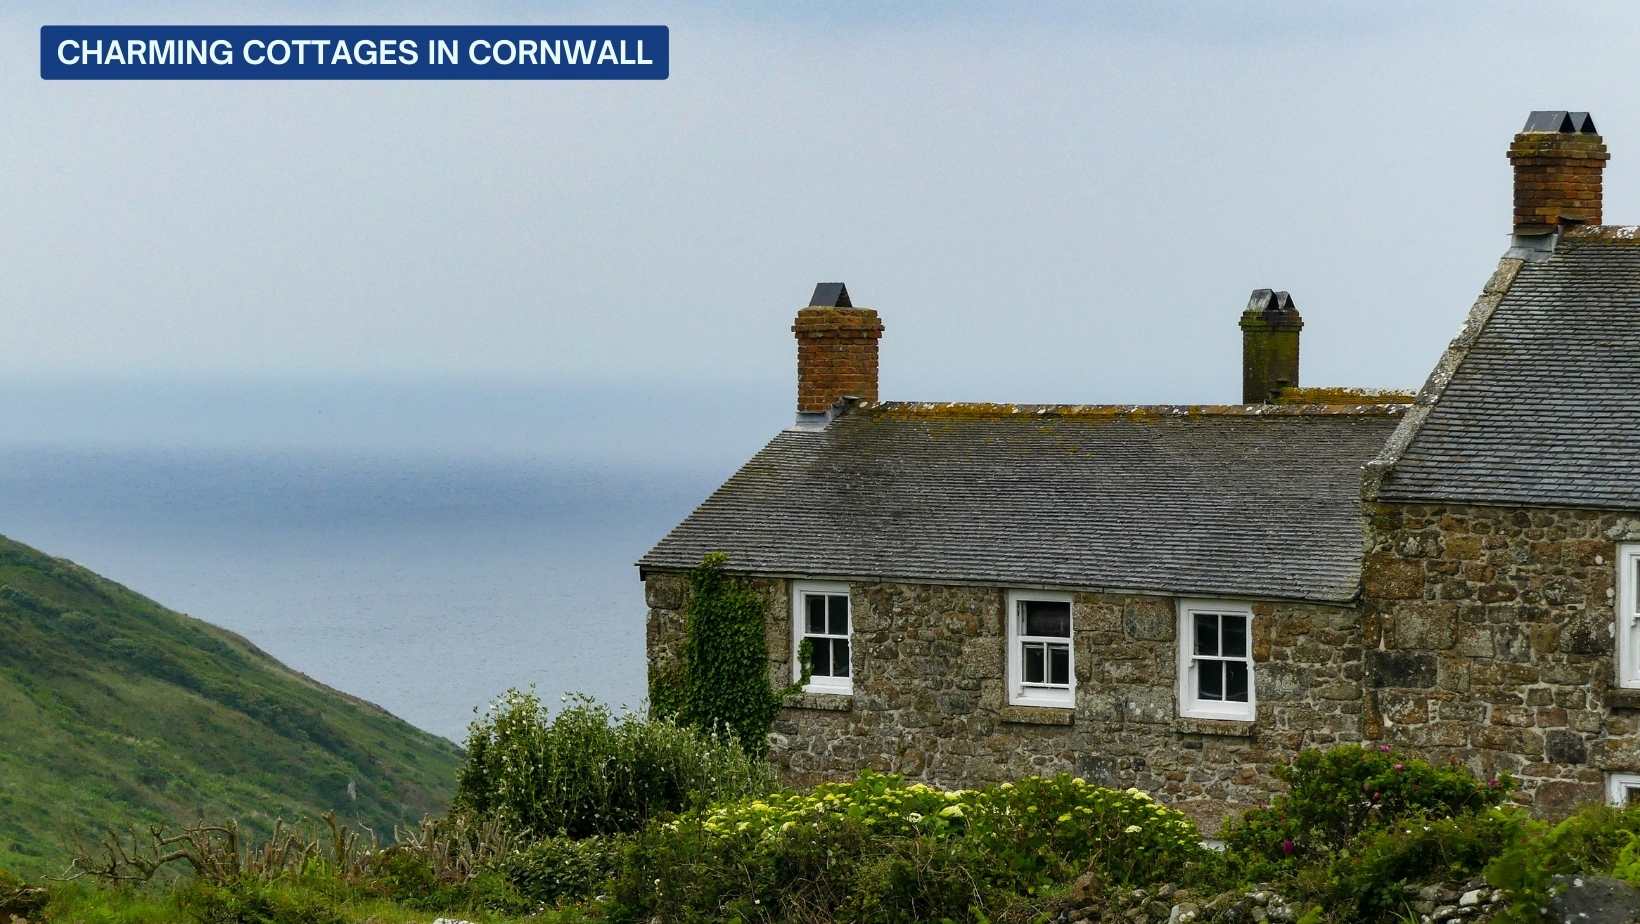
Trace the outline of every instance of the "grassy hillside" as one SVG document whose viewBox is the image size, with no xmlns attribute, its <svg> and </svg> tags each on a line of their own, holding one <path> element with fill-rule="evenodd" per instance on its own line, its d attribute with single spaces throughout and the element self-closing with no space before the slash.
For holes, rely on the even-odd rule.
<svg viewBox="0 0 1640 924">
<path fill-rule="evenodd" d="M 265 829 L 277 817 L 315 816 L 327 809 L 383 833 L 446 806 L 460 754 L 450 742 L 414 728 L 376 706 L 326 687 L 283 666 L 239 636 L 170 610 L 72 563 L 0 537 L 0 867 L 30 874 L 48 870 L 64 860 L 66 843 L 111 827 L 237 816 L 246 825 Z"/>
</svg>

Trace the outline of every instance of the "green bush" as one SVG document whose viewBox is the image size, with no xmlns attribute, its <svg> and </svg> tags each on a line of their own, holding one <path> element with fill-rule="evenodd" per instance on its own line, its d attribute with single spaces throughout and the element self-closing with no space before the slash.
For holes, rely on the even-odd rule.
<svg viewBox="0 0 1640 924">
<path fill-rule="evenodd" d="M 1345 745 L 1327 750 L 1305 750 L 1290 765 L 1275 772 L 1290 788 L 1264 808 L 1250 810 L 1237 818 L 1226 828 L 1227 861 L 1245 880 L 1260 881 L 1290 874 L 1301 866 L 1328 862 L 1362 833 L 1407 818 L 1447 818 L 1476 813 L 1503 803 L 1514 784 L 1507 775 L 1488 781 L 1480 780 L 1458 764 L 1438 767 L 1382 746 Z"/>
<path fill-rule="evenodd" d="M 1553 880 L 1555 876 L 1583 873 L 1612 873 L 1640 885 L 1634 864 L 1640 840 L 1640 807 L 1623 810 L 1599 804 L 1589 805 L 1552 827 L 1535 822 L 1531 831 L 1489 865 L 1486 874 L 1489 882 L 1505 891 L 1510 905 L 1500 920 L 1516 924 L 1532 924 L 1544 920 L 1542 911 L 1552 896 Z"/>
<path fill-rule="evenodd" d="M 576 901 L 594 896 L 614 874 L 621 861 L 625 840 L 616 836 L 596 836 L 579 839 L 558 837 L 542 839 L 508 856 L 497 865 L 498 870 L 519 894 L 537 905 L 553 906 L 565 901 Z"/>
<path fill-rule="evenodd" d="M 653 719 L 630 713 L 615 716 L 609 708 L 577 696 L 554 719 L 532 692 L 508 691 L 469 731 L 466 762 L 459 772 L 456 805 L 485 817 L 498 818 L 514 830 L 534 837 L 579 836 L 636 831 L 653 817 L 722 799 L 768 791 L 773 785 L 773 772 L 764 762 L 749 757 L 733 740 L 710 737 L 666 719 Z"/>
<path fill-rule="evenodd" d="M 718 805 L 648 829 L 637 840 L 614 887 L 615 905 L 634 919 L 658 915 L 665 920 L 766 919 L 882 922 L 997 917 L 1032 903 L 1094 867 L 1109 886 L 1137 886 L 1176 876 L 1205 853 L 1189 819 L 1135 790 L 1107 790 L 1067 776 L 949 792 L 867 772 L 854 781 Z"/>
<path fill-rule="evenodd" d="M 729 836 L 707 827 L 701 817 L 695 814 L 665 828 L 656 827 L 639 835 L 612 890 L 611 917 L 617 921 L 670 921 L 895 922 L 998 919 L 997 907 L 1009 904 L 981 878 L 990 860 L 969 841 L 934 835 L 894 835 L 875 830 L 862 818 L 839 814 L 787 830 L 763 843 L 759 837 Z"/>
<path fill-rule="evenodd" d="M 535 909 L 539 904 L 523 894 L 503 872 L 488 866 L 464 875 L 441 874 L 434 861 L 426 852 L 402 847 L 390 847 L 371 856 L 366 875 L 349 883 L 357 892 L 388 899 L 407 908 L 429 911 L 468 909 L 523 914 Z"/>
<path fill-rule="evenodd" d="M 348 924 L 340 908 L 341 898 L 335 894 L 341 883 L 310 880 L 271 882 L 251 880 L 224 885 L 210 884 L 196 879 L 184 886 L 177 896 L 177 902 L 191 920 L 201 924 Z"/>
<path fill-rule="evenodd" d="M 1307 876 L 1301 872 L 1298 880 L 1314 879 L 1324 872 L 1325 882 L 1311 882 L 1307 892 L 1330 909 L 1335 919 L 1362 922 L 1399 920 L 1407 914 L 1404 885 L 1469 879 L 1483 872 L 1489 863 L 1523 836 L 1529 823 L 1523 811 L 1515 806 L 1501 806 L 1478 813 L 1466 813 L 1447 818 L 1404 817 L 1391 824 L 1368 831 L 1326 865 Z"/>
</svg>

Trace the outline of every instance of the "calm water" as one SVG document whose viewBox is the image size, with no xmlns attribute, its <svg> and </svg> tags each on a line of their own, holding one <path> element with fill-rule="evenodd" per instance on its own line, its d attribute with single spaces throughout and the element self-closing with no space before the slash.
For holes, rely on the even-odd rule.
<svg viewBox="0 0 1640 924">
<path fill-rule="evenodd" d="M 472 460 L 422 453 L 41 448 L 0 446 L 0 533 L 87 566 L 166 605 L 241 633 L 285 663 L 334 686 L 377 703 L 424 728 L 459 740 L 474 709 L 507 687 L 534 684 L 546 697 L 581 690 L 611 702 L 637 705 L 643 694 L 644 606 L 634 560 L 716 485 L 722 466 L 663 467 L 570 465 L 521 458 Z"/>
</svg>

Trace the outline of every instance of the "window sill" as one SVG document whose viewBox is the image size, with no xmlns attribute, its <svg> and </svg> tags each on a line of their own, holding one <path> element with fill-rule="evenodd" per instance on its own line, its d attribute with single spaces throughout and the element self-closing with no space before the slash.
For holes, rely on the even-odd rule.
<svg viewBox="0 0 1640 924">
<path fill-rule="evenodd" d="M 1640 689 L 1620 687 L 1612 687 L 1607 690 L 1605 697 L 1605 704 L 1608 709 L 1640 709 Z"/>
<path fill-rule="evenodd" d="M 1179 717 L 1173 721 L 1173 730 L 1180 733 L 1231 737 L 1255 737 L 1257 732 L 1256 721 L 1218 718 Z"/>
<path fill-rule="evenodd" d="M 788 696 L 783 702 L 783 708 L 804 710 L 841 712 L 852 711 L 854 702 L 852 694 L 837 692 L 803 692 Z"/>
<path fill-rule="evenodd" d="M 1003 723 L 1058 726 L 1069 726 L 1073 724 L 1074 710 L 1069 707 L 1064 707 L 1029 705 L 1009 705 L 1002 710 L 1001 718 Z"/>
</svg>

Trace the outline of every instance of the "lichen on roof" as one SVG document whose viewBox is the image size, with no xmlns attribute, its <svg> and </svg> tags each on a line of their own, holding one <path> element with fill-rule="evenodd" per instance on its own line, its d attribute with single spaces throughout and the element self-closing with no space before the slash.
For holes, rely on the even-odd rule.
<svg viewBox="0 0 1640 924">
<path fill-rule="evenodd" d="M 1411 404 L 1415 398 L 1415 392 L 1392 389 L 1374 389 L 1344 386 L 1320 386 L 1316 387 L 1291 387 L 1284 389 L 1278 397 L 1278 403 L 1285 405 L 1350 405 Z"/>
<path fill-rule="evenodd" d="M 1640 226 L 1624 225 L 1586 225 L 1571 228 L 1564 233 L 1568 240 L 1593 240 L 1632 243 L 1640 243 Z"/>
<path fill-rule="evenodd" d="M 1404 413 L 1412 397 L 1404 393 L 1369 393 L 1362 391 L 1358 402 L 1322 401 L 1308 403 L 1164 405 L 1020 404 L 974 402 L 884 402 L 859 405 L 860 412 L 884 419 L 984 419 L 1003 418 L 1149 420 L 1194 417 L 1286 417 L 1347 415 L 1393 417 Z"/>
</svg>

